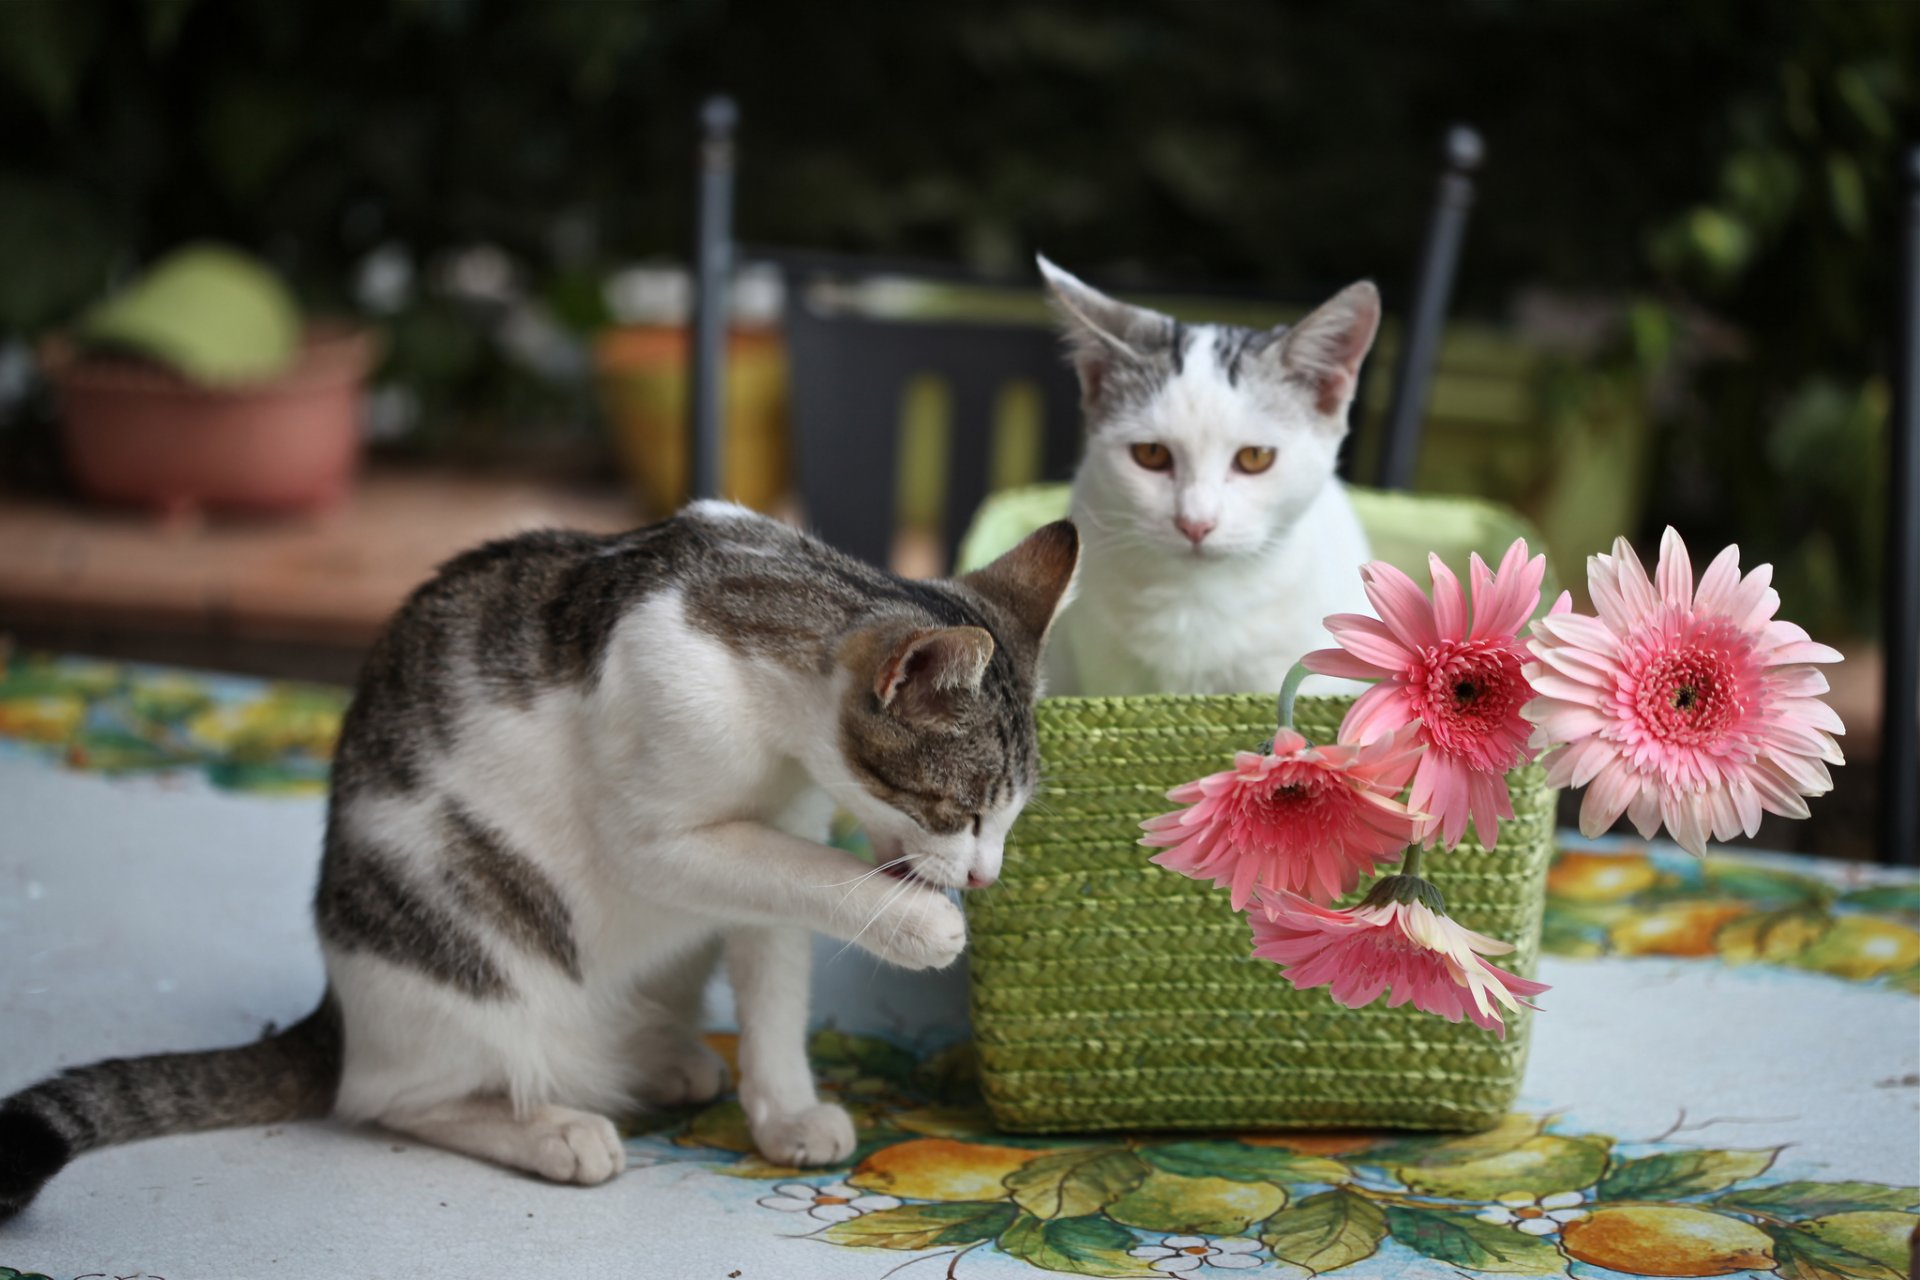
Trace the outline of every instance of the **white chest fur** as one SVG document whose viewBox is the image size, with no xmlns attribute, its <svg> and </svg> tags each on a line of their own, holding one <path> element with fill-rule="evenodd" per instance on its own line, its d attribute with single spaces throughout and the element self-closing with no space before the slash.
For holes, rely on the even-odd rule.
<svg viewBox="0 0 1920 1280">
<path fill-rule="evenodd" d="M 1057 622 L 1049 664 L 1049 693 L 1111 695 L 1277 691 L 1289 668 L 1307 651 L 1332 644 L 1321 620 L 1329 613 L 1367 610 L 1357 570 L 1368 557 L 1366 540 L 1343 488 L 1331 482 L 1291 530 L 1259 553 L 1228 558 L 1143 554 L 1136 548 L 1103 557 L 1097 540 L 1087 548 L 1078 594 Z M 1347 683 L 1314 679 L 1308 692 L 1343 692 Z"/>
</svg>

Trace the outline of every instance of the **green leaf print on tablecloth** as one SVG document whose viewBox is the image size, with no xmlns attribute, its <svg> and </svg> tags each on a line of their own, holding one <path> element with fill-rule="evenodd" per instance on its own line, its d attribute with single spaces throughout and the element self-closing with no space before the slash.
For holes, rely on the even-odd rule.
<svg viewBox="0 0 1920 1280">
<path fill-rule="evenodd" d="M 1300 1133 L 1077 1138 L 998 1134 L 981 1102 L 964 1043 L 918 1053 L 883 1037 L 824 1030 L 811 1045 L 827 1093 L 852 1106 L 860 1143 L 852 1160 L 833 1170 L 774 1167 L 755 1155 L 737 1104 L 727 1100 L 680 1117 L 634 1143 L 637 1156 L 696 1164 L 735 1178 L 777 1181 L 777 1195 L 754 1194 L 758 1204 L 790 1210 L 814 1190 L 841 1220 L 815 1227 L 811 1238 L 839 1247 L 936 1256 L 953 1275 L 964 1278 L 978 1255 L 1017 1260 L 1038 1273 L 1106 1277 L 1196 1275 L 1285 1264 L 1318 1274 L 1337 1274 L 1394 1250 L 1382 1263 L 1403 1268 L 1414 1254 L 1471 1275 L 1563 1275 L 1572 1261 L 1647 1276 L 1705 1275 L 1752 1269 L 1834 1280 L 1884 1280 L 1897 1248 L 1920 1222 L 1920 1189 L 1864 1182 L 1766 1181 L 1778 1151 L 1692 1147 L 1663 1139 L 1639 1143 L 1569 1129 L 1556 1117 L 1516 1113 L 1491 1132 L 1463 1135 Z M 734 1037 L 714 1036 L 709 1043 L 731 1058 Z"/>
<path fill-rule="evenodd" d="M 334 687 L 217 676 L 136 665 L 8 654 L 0 671 L 0 744 L 80 770 L 115 775 L 199 773 L 220 789 L 259 793 L 311 795 L 324 793 L 330 760 L 348 694 Z"/>
</svg>

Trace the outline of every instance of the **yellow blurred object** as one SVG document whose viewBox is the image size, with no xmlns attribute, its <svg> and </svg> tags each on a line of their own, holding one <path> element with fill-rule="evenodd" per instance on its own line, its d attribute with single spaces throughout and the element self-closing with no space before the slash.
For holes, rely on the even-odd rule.
<svg viewBox="0 0 1920 1280">
<path fill-rule="evenodd" d="M 40 697 L 15 699 L 0 703 L 0 736 L 21 738 L 26 741 L 45 743 L 62 743 L 68 741 L 80 727 L 86 715 L 86 701 L 79 696 L 68 694 L 51 694 Z"/>
<path fill-rule="evenodd" d="M 1577 902 L 1611 902 L 1633 895 L 1656 884 L 1660 876 L 1643 854 L 1623 855 L 1571 851 L 1560 854 L 1548 875 L 1549 893 Z"/>
<path fill-rule="evenodd" d="M 685 327 L 637 325 L 607 330 L 596 344 L 596 363 L 602 398 L 624 466 L 648 511 L 659 516 L 669 513 L 687 501 L 689 468 L 687 430 L 689 332 Z M 730 335 L 726 362 L 725 413 L 721 466 L 722 496 L 764 512 L 779 502 L 788 487 L 787 368 L 784 344 L 778 334 L 767 330 L 736 330 Z"/>
</svg>

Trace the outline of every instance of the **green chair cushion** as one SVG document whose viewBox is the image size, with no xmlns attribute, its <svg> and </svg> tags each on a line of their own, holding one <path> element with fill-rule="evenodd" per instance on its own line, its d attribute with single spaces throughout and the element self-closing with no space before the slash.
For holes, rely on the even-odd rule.
<svg viewBox="0 0 1920 1280">
<path fill-rule="evenodd" d="M 1410 494 L 1349 486 L 1349 493 L 1376 557 L 1399 568 L 1424 585 L 1428 581 L 1427 554 L 1434 551 L 1465 582 L 1469 555 L 1476 552 L 1494 564 L 1515 538 L 1524 538 L 1536 553 L 1546 549 L 1539 532 L 1521 515 L 1496 503 L 1473 497 Z M 983 566 L 1041 526 L 1068 516 L 1069 485 L 1055 484 L 1007 490 L 991 495 L 977 512 L 958 551 L 958 570 L 964 572 Z M 1542 602 L 1550 603 L 1560 589 L 1549 566 Z"/>
</svg>

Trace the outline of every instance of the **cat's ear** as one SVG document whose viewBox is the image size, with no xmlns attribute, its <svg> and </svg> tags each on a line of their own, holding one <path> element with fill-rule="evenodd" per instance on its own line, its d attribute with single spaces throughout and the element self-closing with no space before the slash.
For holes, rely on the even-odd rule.
<svg viewBox="0 0 1920 1280">
<path fill-rule="evenodd" d="M 995 647 L 992 635 L 981 627 L 963 626 L 916 630 L 895 643 L 874 674 L 874 693 L 882 706 L 904 718 L 921 721 L 940 721 L 952 717 L 956 695 L 977 691 Z"/>
<path fill-rule="evenodd" d="M 1307 387 L 1313 393 L 1319 413 L 1339 419 L 1344 428 L 1345 412 L 1357 388 L 1358 372 L 1375 339 L 1382 309 L 1377 288 L 1369 281 L 1361 281 L 1345 288 L 1286 332 L 1279 347 L 1279 362 L 1287 376 Z"/>
<path fill-rule="evenodd" d="M 1117 363 L 1142 363 L 1156 346 L 1165 345 L 1175 321 L 1161 313 L 1124 303 L 1096 290 L 1041 255 L 1036 255 L 1036 263 L 1049 289 L 1050 299 L 1068 343 L 1073 364 L 1079 377 L 1085 403 L 1097 403 L 1108 376 Z"/>
<path fill-rule="evenodd" d="M 1080 540 L 1073 522 L 1063 519 L 1044 526 L 985 567 L 963 576 L 962 582 L 1006 611 L 1030 636 L 1037 647 L 1043 642 L 1074 575 L 1079 559 Z"/>
</svg>

